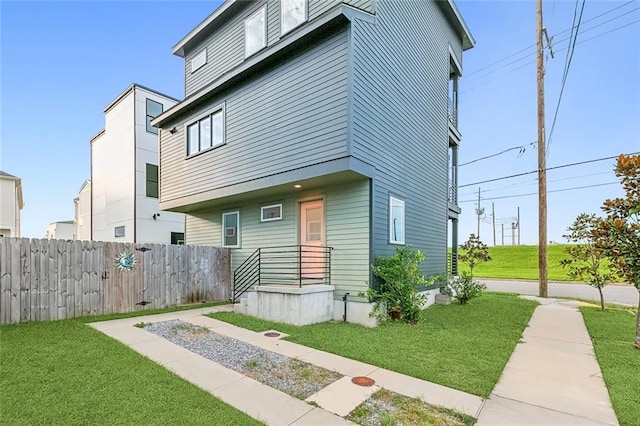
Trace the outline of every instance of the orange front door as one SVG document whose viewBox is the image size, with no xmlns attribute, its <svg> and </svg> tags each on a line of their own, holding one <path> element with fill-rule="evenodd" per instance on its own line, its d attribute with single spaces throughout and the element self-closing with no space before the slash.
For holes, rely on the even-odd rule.
<svg viewBox="0 0 640 426">
<path fill-rule="evenodd" d="M 301 203 L 300 224 L 301 263 L 301 279 L 322 279 L 324 276 L 324 248 L 325 243 L 324 208 L 324 203 L 322 200 Z"/>
</svg>

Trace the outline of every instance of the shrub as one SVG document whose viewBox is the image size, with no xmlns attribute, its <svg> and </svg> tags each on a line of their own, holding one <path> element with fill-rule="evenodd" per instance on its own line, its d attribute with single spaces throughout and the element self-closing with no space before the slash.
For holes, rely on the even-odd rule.
<svg viewBox="0 0 640 426">
<path fill-rule="evenodd" d="M 463 244 L 459 246 L 463 251 L 458 258 L 469 266 L 471 279 L 472 279 L 475 266 L 482 262 L 486 262 L 492 260 L 488 252 L 488 248 L 476 235 L 472 233 L 467 241 Z"/>
<path fill-rule="evenodd" d="M 469 273 L 464 273 L 460 276 L 455 276 L 449 277 L 446 285 L 441 288 L 441 292 L 457 300 L 461 304 L 465 304 L 470 300 L 481 295 L 482 292 L 486 289 L 486 285 L 478 281 L 474 281 Z"/>
<path fill-rule="evenodd" d="M 398 310 L 403 320 L 410 323 L 418 323 L 420 312 L 426 301 L 426 295 L 419 293 L 418 287 L 427 285 L 429 281 L 420 273 L 419 266 L 425 259 L 425 254 L 418 250 L 412 251 L 409 245 L 401 248 L 396 248 L 395 254 L 389 257 L 378 257 L 372 268 L 373 274 L 382 280 L 378 289 L 368 287 L 366 294 L 370 299 L 376 299 L 371 315 L 383 322 L 390 318 L 392 310 Z"/>
</svg>

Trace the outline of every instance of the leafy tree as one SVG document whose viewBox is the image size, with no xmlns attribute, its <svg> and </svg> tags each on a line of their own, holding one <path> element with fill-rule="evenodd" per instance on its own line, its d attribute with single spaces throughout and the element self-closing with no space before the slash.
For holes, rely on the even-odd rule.
<svg viewBox="0 0 640 426">
<path fill-rule="evenodd" d="M 488 252 L 488 248 L 473 232 L 465 243 L 460 245 L 462 252 L 459 256 L 460 260 L 468 265 L 470 269 L 470 280 L 473 281 L 473 270 L 479 263 L 492 260 Z"/>
<path fill-rule="evenodd" d="M 620 155 L 616 161 L 615 174 L 620 180 L 625 194 L 624 198 L 608 199 L 604 202 L 602 209 L 607 215 L 598 230 L 597 234 L 598 238 L 597 243 L 604 250 L 621 277 L 634 286 L 640 292 L 640 155 Z M 640 303 L 639 303 L 636 329 L 635 346 L 640 350 Z"/>
<path fill-rule="evenodd" d="M 584 213 L 578 216 L 572 225 L 567 228 L 568 234 L 563 235 L 569 242 L 573 244 L 566 247 L 565 251 L 569 254 L 570 258 L 561 260 L 560 263 L 563 268 L 568 268 L 568 277 L 586 282 L 598 290 L 600 296 L 601 310 L 605 310 L 605 306 L 603 292 L 603 287 L 610 283 L 616 276 L 603 267 L 606 260 L 605 250 L 597 245 L 597 230 L 601 225 L 602 219 L 597 217 L 594 214 L 588 215 Z"/>
</svg>

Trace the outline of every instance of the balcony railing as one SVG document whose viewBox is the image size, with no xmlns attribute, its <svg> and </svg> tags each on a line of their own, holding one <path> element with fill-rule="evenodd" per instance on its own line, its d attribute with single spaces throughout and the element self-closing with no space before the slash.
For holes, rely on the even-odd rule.
<svg viewBox="0 0 640 426">
<path fill-rule="evenodd" d="M 448 108 L 448 117 L 451 124 L 457 129 L 458 127 L 458 114 L 457 107 L 454 103 L 452 99 L 449 99 Z"/>
<path fill-rule="evenodd" d="M 457 189 L 457 185 L 453 182 L 449 181 L 448 196 L 448 201 L 452 204 L 453 204 L 457 205 L 458 197 Z"/>
<path fill-rule="evenodd" d="M 331 260 L 331 247 L 303 245 L 287 246 L 264 248 L 259 248 L 246 259 L 234 272 L 234 285 L 232 302 L 236 302 L 242 295 L 253 287 L 263 285 L 294 285 L 300 287 L 311 284 L 330 284 Z"/>
</svg>

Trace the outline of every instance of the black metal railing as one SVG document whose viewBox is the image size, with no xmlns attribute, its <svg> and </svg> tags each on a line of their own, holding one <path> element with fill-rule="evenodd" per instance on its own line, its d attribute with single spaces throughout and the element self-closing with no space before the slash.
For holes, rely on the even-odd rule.
<svg viewBox="0 0 640 426">
<path fill-rule="evenodd" d="M 447 257 L 447 272 L 448 276 L 457 276 L 458 274 L 458 255 L 451 252 L 448 252 Z"/>
<path fill-rule="evenodd" d="M 234 272 L 233 302 L 237 301 L 241 296 L 253 287 L 261 285 L 295 285 L 300 287 L 311 284 L 329 284 L 331 268 L 331 247 L 321 246 L 298 245 L 296 246 L 287 246 L 260 248 L 250 255 Z"/>
</svg>

